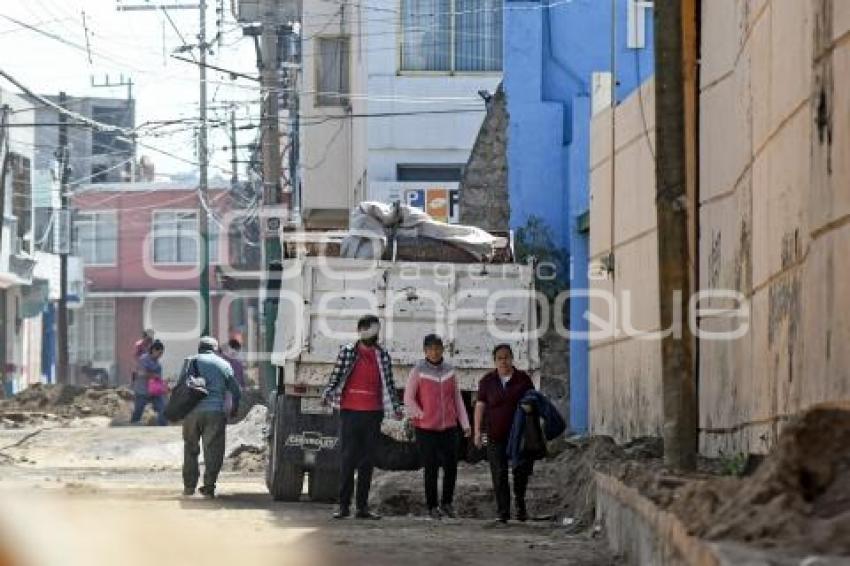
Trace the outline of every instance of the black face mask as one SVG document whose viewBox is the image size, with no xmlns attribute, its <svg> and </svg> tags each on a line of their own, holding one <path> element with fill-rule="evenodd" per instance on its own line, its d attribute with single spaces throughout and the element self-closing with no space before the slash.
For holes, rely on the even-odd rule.
<svg viewBox="0 0 850 566">
<path fill-rule="evenodd" d="M 360 338 L 360 343 L 368 346 L 372 346 L 376 345 L 378 341 L 377 337 L 378 336 L 366 339 Z"/>
</svg>

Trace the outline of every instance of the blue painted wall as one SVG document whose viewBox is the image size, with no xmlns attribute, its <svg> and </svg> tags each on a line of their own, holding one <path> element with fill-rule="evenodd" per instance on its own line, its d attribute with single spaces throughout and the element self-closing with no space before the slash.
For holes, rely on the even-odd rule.
<svg viewBox="0 0 850 566">
<path fill-rule="evenodd" d="M 531 216 L 541 217 L 550 228 L 558 246 L 569 254 L 572 267 L 568 275 L 572 289 L 586 289 L 588 285 L 588 238 L 577 230 L 577 219 L 589 207 L 589 141 L 591 110 L 591 73 L 609 71 L 611 66 L 612 4 L 611 0 L 506 0 L 504 23 L 504 83 L 510 117 L 508 133 L 508 179 L 512 229 L 523 227 Z M 617 20 L 617 100 L 623 100 L 653 73 L 652 10 L 646 10 L 646 48 L 632 49 L 627 47 L 627 22 L 628 0 L 616 0 Z M 588 426 L 588 343 L 577 339 L 570 342 L 570 427 L 575 432 L 585 432 Z M 575 331 L 586 330 L 587 300 L 575 299 L 570 302 L 570 328 Z"/>
</svg>

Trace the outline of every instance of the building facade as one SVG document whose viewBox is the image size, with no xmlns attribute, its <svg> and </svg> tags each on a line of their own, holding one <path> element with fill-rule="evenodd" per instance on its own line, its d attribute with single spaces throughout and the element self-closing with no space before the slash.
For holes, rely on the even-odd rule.
<svg viewBox="0 0 850 566">
<path fill-rule="evenodd" d="M 61 230 L 61 215 L 56 214 L 46 231 L 38 231 L 36 213 L 38 202 L 35 187 L 35 170 L 38 130 L 31 125 L 36 122 L 36 111 L 30 101 L 22 96 L 0 90 L 0 198 L 0 367 L 4 393 L 12 394 L 35 382 L 50 382 L 55 378 L 56 355 L 55 311 L 60 292 L 58 235 Z M 77 307 L 84 296 L 85 287 L 80 262 L 74 257 L 68 257 L 69 308 Z M 58 186 L 51 186 L 54 195 L 58 200 Z"/>
<path fill-rule="evenodd" d="M 361 200 L 401 200 L 430 212 L 436 218 L 455 222 L 459 220 L 457 188 L 486 111 L 480 92 L 494 92 L 502 77 L 503 0 L 419 0 L 340 2 L 337 9 L 328 9 L 327 2 L 308 0 L 304 2 L 303 44 L 302 147 L 302 213 L 307 225 L 346 226 L 350 209 Z"/>
<path fill-rule="evenodd" d="M 69 119 L 68 135 L 70 172 L 68 180 L 71 185 L 83 184 L 124 182 L 130 180 L 134 165 L 135 149 L 132 143 L 115 131 L 98 131 Z M 82 97 L 67 96 L 65 106 L 68 110 L 96 122 L 129 130 L 135 128 L 135 99 L 129 98 Z M 29 98 L 33 104 L 35 121 L 43 125 L 36 129 L 34 170 L 47 173 L 53 170 L 59 143 L 59 114 L 57 110 L 43 104 L 35 98 Z M 51 95 L 42 97 L 58 105 L 60 97 Z M 45 181 L 38 177 L 37 182 Z M 37 185 L 36 192 L 41 188 Z"/>
<path fill-rule="evenodd" d="M 165 377 L 176 378 L 184 357 L 194 352 L 203 326 L 201 302 L 198 292 L 200 276 L 198 222 L 201 206 L 197 186 L 166 183 L 121 183 L 81 186 L 73 197 L 74 250 L 85 260 L 85 274 L 90 286 L 85 306 L 71 321 L 71 361 L 81 374 L 105 371 L 111 384 L 127 384 L 135 365 L 133 345 L 145 329 L 153 329 L 166 346 L 163 362 Z M 238 214 L 234 216 L 233 203 L 226 187 L 212 187 L 209 194 L 211 317 L 210 325 L 214 335 L 224 340 L 234 331 L 252 338 L 256 299 L 226 292 L 220 280 L 221 271 L 238 262 L 230 252 L 240 247 L 231 243 L 240 237 Z"/>
<path fill-rule="evenodd" d="M 573 291 L 589 289 L 588 222 L 590 190 L 590 121 L 594 112 L 611 105 L 611 69 L 616 68 L 615 102 L 619 103 L 653 72 L 652 3 L 639 0 L 574 0 L 569 2 L 508 0 L 505 5 L 504 82 L 509 118 L 507 137 L 508 187 L 510 206 L 510 227 L 515 230 L 532 225 L 543 230 L 554 246 L 568 254 L 569 260 L 562 275 Z M 572 430 L 582 432 L 588 430 L 588 341 L 582 337 L 570 340 L 570 425 Z M 575 332 L 587 331 L 588 300 L 575 294 L 570 301 L 568 327 Z"/>
</svg>

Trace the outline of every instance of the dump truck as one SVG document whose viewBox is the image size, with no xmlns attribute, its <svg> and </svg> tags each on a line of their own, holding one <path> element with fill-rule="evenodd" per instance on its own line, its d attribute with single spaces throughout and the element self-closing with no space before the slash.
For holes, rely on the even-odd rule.
<svg viewBox="0 0 850 566">
<path fill-rule="evenodd" d="M 300 500 L 306 474 L 310 500 L 329 503 L 337 498 L 340 460 L 338 418 L 333 409 L 323 405 L 321 396 L 342 345 L 356 340 L 356 320 L 366 313 L 376 314 L 381 321 L 381 343 L 392 356 L 394 381 L 401 397 L 411 367 L 423 356 L 422 341 L 425 335 L 434 331 L 444 337 L 446 358 L 456 366 L 461 390 L 469 411 L 473 405 L 479 379 L 493 367 L 492 350 L 495 344 L 508 343 L 514 349 L 516 366 L 529 372 L 539 387 L 539 360 L 536 336 L 538 304 L 534 290 L 534 266 L 512 262 L 511 254 L 501 253 L 501 263 L 467 261 L 453 253 L 439 253 L 440 245 L 433 246 L 438 260 L 422 261 L 423 247 L 415 245 L 417 261 L 393 260 L 352 259 L 299 252 L 295 258 L 284 260 L 272 362 L 276 369 L 276 386 L 270 395 L 269 458 L 266 473 L 267 488 L 275 500 Z M 409 469 L 416 466 L 415 446 L 405 434 L 410 428 L 386 421 L 377 457 L 379 469 Z M 447 257 L 452 261 L 437 261 Z"/>
</svg>

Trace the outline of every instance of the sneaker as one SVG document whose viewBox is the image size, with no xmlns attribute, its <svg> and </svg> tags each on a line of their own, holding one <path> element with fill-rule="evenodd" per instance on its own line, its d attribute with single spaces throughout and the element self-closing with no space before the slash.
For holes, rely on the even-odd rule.
<svg viewBox="0 0 850 566">
<path fill-rule="evenodd" d="M 193 487 L 184 487 L 183 492 L 182 491 L 183 496 L 190 497 L 194 495 L 195 493 L 195 488 Z"/>
<path fill-rule="evenodd" d="M 201 495 L 206 499 L 215 499 L 215 488 L 211 487 L 203 486 L 198 490 Z"/>
<path fill-rule="evenodd" d="M 338 510 L 333 514 L 333 518 L 339 520 L 348 518 L 351 515 L 350 508 L 346 506 L 340 506 Z"/>
<path fill-rule="evenodd" d="M 454 520 L 457 516 L 455 510 L 451 504 L 447 504 L 441 506 L 440 510 L 443 516 Z"/>
<path fill-rule="evenodd" d="M 355 517 L 356 519 L 367 520 L 379 520 L 382 518 L 381 515 L 372 512 L 367 509 L 361 509 L 356 512 Z"/>
<path fill-rule="evenodd" d="M 440 520 L 442 519 L 442 515 L 440 509 L 436 507 L 429 509 L 428 514 L 428 519 L 433 520 Z"/>
</svg>

